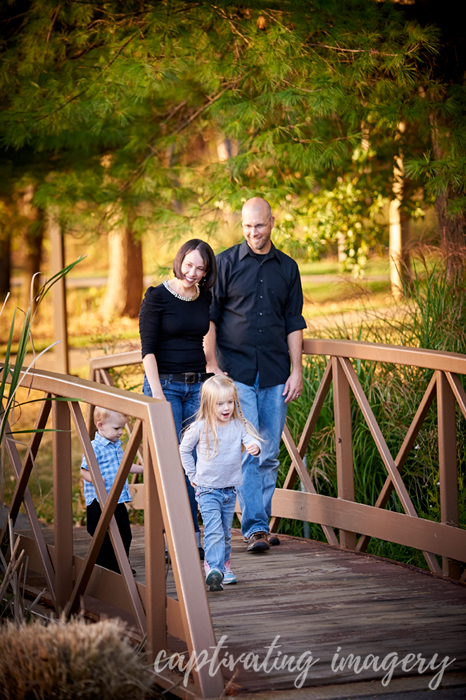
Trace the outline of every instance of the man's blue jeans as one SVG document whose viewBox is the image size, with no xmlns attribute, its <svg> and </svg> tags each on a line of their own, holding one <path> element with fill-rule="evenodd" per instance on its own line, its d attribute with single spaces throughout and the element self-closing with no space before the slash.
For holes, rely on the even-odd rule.
<svg viewBox="0 0 466 700">
<path fill-rule="evenodd" d="M 178 441 L 181 442 L 181 432 L 192 422 L 200 404 L 200 395 L 202 383 L 198 382 L 193 384 L 188 384 L 165 379 L 161 379 L 160 382 L 165 397 L 171 405 Z M 197 516 L 198 509 L 193 488 L 185 474 L 185 479 L 193 521 L 195 531 L 199 534 L 199 528 Z M 146 376 L 144 377 L 143 392 L 146 396 L 152 396 L 152 392 Z M 198 546 L 200 546 L 200 535 L 196 534 L 198 541 Z"/>
<path fill-rule="evenodd" d="M 281 437 L 286 417 L 287 407 L 283 396 L 284 384 L 259 389 L 259 375 L 257 375 L 254 386 L 246 385 L 235 381 L 243 414 L 254 426 L 264 441 L 261 445 L 261 451 L 258 457 L 251 456 L 247 452 L 243 453 L 243 464 L 242 485 L 238 489 L 238 498 L 242 512 L 241 530 L 246 539 L 255 532 L 269 532 L 269 520 L 271 513 L 271 503 L 276 484 L 279 462 L 277 458 L 279 452 Z"/>
<path fill-rule="evenodd" d="M 196 499 L 199 505 L 204 525 L 204 538 L 205 560 L 210 568 L 215 568 L 225 573 L 225 564 L 230 560 L 231 552 L 231 533 L 236 501 L 236 489 L 232 487 L 218 489 L 196 486 Z"/>
</svg>

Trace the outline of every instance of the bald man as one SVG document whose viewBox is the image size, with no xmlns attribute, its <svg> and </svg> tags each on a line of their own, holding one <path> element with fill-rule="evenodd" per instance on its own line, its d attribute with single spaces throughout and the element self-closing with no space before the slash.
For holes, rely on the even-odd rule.
<svg viewBox="0 0 466 700">
<path fill-rule="evenodd" d="M 208 372 L 228 374 L 235 382 L 244 415 L 256 428 L 264 440 L 259 457 L 243 454 L 243 484 L 237 491 L 242 513 L 242 531 L 249 552 L 260 553 L 279 543 L 277 535 L 268 536 L 272 497 L 275 489 L 279 463 L 277 458 L 288 404 L 299 397 L 302 391 L 302 346 L 303 330 L 306 326 L 302 313 L 303 297 L 298 267 L 294 260 L 275 248 L 271 240 L 274 219 L 269 203 L 265 200 L 257 197 L 247 201 L 242 208 L 242 227 L 245 241 L 217 255 L 218 275 L 217 283 L 213 290 L 210 330 L 205 339 L 205 348 Z"/>
</svg>

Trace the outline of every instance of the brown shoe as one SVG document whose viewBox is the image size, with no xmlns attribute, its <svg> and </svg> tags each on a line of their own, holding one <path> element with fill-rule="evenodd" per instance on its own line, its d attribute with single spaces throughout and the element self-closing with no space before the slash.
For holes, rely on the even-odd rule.
<svg viewBox="0 0 466 700">
<path fill-rule="evenodd" d="M 255 553 L 263 552 L 269 550 L 268 540 L 266 532 L 255 532 L 248 538 L 248 542 L 247 551 Z"/>
<path fill-rule="evenodd" d="M 278 536 L 275 534 L 269 534 L 268 537 L 268 544 L 271 546 L 276 546 L 280 545 L 280 541 Z"/>
</svg>

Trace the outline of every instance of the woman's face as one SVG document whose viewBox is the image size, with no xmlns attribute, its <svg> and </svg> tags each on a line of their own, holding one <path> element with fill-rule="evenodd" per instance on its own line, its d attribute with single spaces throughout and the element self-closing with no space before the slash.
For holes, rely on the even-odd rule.
<svg viewBox="0 0 466 700">
<path fill-rule="evenodd" d="M 199 283 L 207 271 L 205 263 L 201 255 L 198 250 L 194 250 L 186 254 L 181 265 L 181 273 L 182 279 L 180 280 L 189 286 Z"/>
</svg>

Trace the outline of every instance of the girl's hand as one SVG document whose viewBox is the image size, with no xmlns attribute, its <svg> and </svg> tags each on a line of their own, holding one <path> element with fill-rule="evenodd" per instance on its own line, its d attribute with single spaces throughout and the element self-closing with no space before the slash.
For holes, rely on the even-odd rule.
<svg viewBox="0 0 466 700">
<path fill-rule="evenodd" d="M 257 456 L 260 452 L 260 449 L 258 445 L 254 443 L 252 443 L 246 446 L 246 450 L 249 454 L 253 456 Z"/>
<path fill-rule="evenodd" d="M 192 482 L 191 481 L 191 486 L 194 488 L 196 488 L 196 484 Z"/>
</svg>

